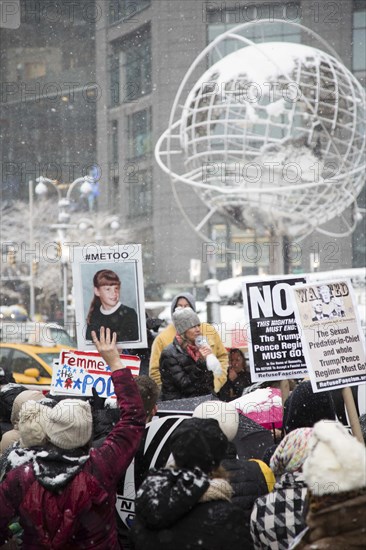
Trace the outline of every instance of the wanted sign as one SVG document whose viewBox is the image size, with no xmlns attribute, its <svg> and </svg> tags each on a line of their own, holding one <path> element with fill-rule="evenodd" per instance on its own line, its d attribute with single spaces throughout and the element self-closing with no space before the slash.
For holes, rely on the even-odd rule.
<svg viewBox="0 0 366 550">
<path fill-rule="evenodd" d="M 362 331 L 352 286 L 349 280 L 329 281 L 316 284 L 301 285 L 292 289 L 294 300 L 296 318 L 301 330 L 301 339 L 313 391 L 317 392 L 361 384 L 366 382 L 366 367 L 365 342 Z"/>
<path fill-rule="evenodd" d="M 291 287 L 298 284 L 307 282 L 305 277 L 279 277 L 259 281 L 258 279 L 243 284 L 243 298 L 245 311 L 248 317 L 248 348 L 252 381 L 260 381 L 291 378 L 302 378 L 307 375 L 306 365 L 302 350 L 301 342 L 294 316 Z"/>
<path fill-rule="evenodd" d="M 60 354 L 59 362 L 53 368 L 51 387 L 51 394 L 56 395 L 84 396 L 88 397 L 92 396 L 92 389 L 94 387 L 100 397 L 115 397 L 114 388 L 111 376 L 111 369 L 97 352 L 85 352 L 74 350 L 63 350 Z M 135 376 L 139 375 L 140 362 L 140 358 L 136 356 L 119 355 L 124 365 L 131 370 L 131 373 Z"/>
</svg>

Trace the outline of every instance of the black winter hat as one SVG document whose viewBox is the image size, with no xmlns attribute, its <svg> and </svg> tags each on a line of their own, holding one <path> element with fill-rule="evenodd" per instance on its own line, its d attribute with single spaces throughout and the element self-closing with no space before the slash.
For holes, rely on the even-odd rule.
<svg viewBox="0 0 366 550">
<path fill-rule="evenodd" d="M 283 423 L 286 433 L 298 428 L 307 427 L 313 427 L 315 423 L 321 420 L 333 420 L 337 417 L 333 401 L 330 392 L 324 392 L 314 393 L 312 389 L 310 381 L 305 381 L 296 386 L 285 404 L 283 419 Z"/>
<path fill-rule="evenodd" d="M 27 388 L 21 385 L 10 383 L 3 387 L 0 391 L 0 420 L 6 422 L 10 422 L 11 415 L 13 403 L 16 397 L 22 392 L 27 390 Z"/>
<path fill-rule="evenodd" d="M 228 439 L 220 428 L 217 420 L 212 419 L 191 418 L 183 421 L 173 433 L 170 439 L 171 452 L 172 452 L 176 465 L 181 468 L 191 469 L 198 466 L 204 472 L 209 473 L 220 464 L 225 455 L 228 445 Z"/>
</svg>

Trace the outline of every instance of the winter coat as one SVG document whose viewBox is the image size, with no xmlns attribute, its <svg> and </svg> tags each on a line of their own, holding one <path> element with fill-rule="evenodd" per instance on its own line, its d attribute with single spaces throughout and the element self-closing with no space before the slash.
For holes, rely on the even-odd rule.
<svg viewBox="0 0 366 550">
<path fill-rule="evenodd" d="M 237 378 L 233 381 L 231 381 L 228 376 L 225 383 L 218 393 L 218 396 L 220 400 L 227 402 L 242 396 L 243 390 L 247 387 L 251 385 L 251 380 L 250 375 L 247 371 L 243 371 L 237 374 Z"/>
<path fill-rule="evenodd" d="M 213 373 L 207 369 L 206 362 L 204 359 L 199 359 L 196 363 L 193 359 L 178 343 L 175 338 L 173 343 L 166 347 L 163 351 L 160 358 L 160 370 L 162 382 L 162 391 L 161 396 L 162 400 L 166 400 L 183 398 L 209 394 L 214 391 Z"/>
<path fill-rule="evenodd" d="M 257 499 L 254 505 L 250 521 L 252 538 L 255 550 L 287 550 L 290 544 L 301 531 L 306 527 L 305 522 L 304 511 L 307 489 L 301 473 L 285 473 L 275 485 L 273 492 L 270 493 Z"/>
<path fill-rule="evenodd" d="M 250 550 L 254 548 L 250 531 L 250 518 L 255 500 L 259 497 L 268 493 L 268 489 L 265 477 L 258 462 L 234 458 L 226 458 L 221 463 L 229 475 L 228 479 L 233 489 L 232 502 L 242 509 L 244 515 L 242 520 L 245 527 L 245 536 L 242 542 L 244 550 Z"/>
<path fill-rule="evenodd" d="M 224 492 L 210 496 L 211 488 L 210 482 L 218 481 L 228 485 L 224 480 L 209 480 L 208 476 L 197 468 L 193 470 L 152 470 L 150 474 L 142 484 L 136 498 L 136 519 L 132 529 L 132 535 L 136 550 L 223 550 L 244 548 L 245 532 L 242 510 L 227 500 Z"/>
<path fill-rule="evenodd" d="M 201 323 L 200 328 L 202 334 L 206 339 L 211 348 L 213 353 L 219 361 L 222 369 L 222 374 L 214 377 L 214 387 L 216 392 L 218 392 L 227 379 L 228 357 L 227 352 L 222 342 L 219 334 L 211 324 L 207 323 Z M 161 385 L 160 360 L 161 353 L 168 345 L 172 343 L 176 335 L 176 330 L 173 324 L 170 324 L 162 331 L 157 335 L 152 345 L 149 368 L 149 375 L 159 386 Z"/>
<path fill-rule="evenodd" d="M 321 550 L 364 550 L 366 546 L 366 491 L 365 489 L 358 492 L 354 490 L 353 494 L 344 494 L 340 493 L 316 498 L 318 501 L 317 510 L 312 510 L 314 502 L 310 503 L 310 510 L 306 518 L 306 522 L 309 528 L 301 540 L 294 548 L 297 550 L 310 550 L 314 548 Z M 315 497 L 311 497 L 311 502 Z M 325 505 L 321 505 L 322 500 Z"/>
<path fill-rule="evenodd" d="M 115 515 L 116 487 L 119 479 L 130 463 L 138 447 L 145 426 L 145 412 L 138 389 L 128 369 L 121 369 L 111 374 L 122 416 L 100 448 L 91 450 L 87 454 L 83 448 L 67 451 L 51 446 L 44 449 L 38 448 L 30 461 L 13 469 L 0 486 L 0 544 L 7 539 L 7 525 L 18 514 L 20 523 L 24 529 L 23 542 L 26 550 L 57 549 L 73 550 L 88 549 L 100 550 L 118 548 Z"/>
</svg>

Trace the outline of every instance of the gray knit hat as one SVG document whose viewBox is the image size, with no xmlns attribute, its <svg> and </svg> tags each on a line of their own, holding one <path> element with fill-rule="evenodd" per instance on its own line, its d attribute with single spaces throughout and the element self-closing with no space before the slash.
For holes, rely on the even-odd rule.
<svg viewBox="0 0 366 550">
<path fill-rule="evenodd" d="M 178 308 L 174 311 L 173 316 L 173 322 L 177 332 L 180 335 L 184 334 L 185 331 L 197 325 L 201 324 L 200 320 L 197 314 L 191 308 L 188 307 L 184 308 Z"/>
</svg>

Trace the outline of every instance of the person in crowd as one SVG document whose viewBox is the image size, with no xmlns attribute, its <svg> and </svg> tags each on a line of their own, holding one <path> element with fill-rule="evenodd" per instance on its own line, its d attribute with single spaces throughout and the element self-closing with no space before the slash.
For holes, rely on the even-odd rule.
<svg viewBox="0 0 366 550">
<path fill-rule="evenodd" d="M 295 387 L 284 405 L 283 422 L 283 427 L 286 434 L 297 428 L 306 427 L 313 427 L 316 422 L 323 419 L 335 420 L 336 416 L 336 410 L 331 392 L 324 392 L 314 393 L 310 381 L 308 380 L 302 382 Z"/>
<path fill-rule="evenodd" d="M 8 447 L 10 447 L 20 439 L 20 436 L 18 428 L 18 424 L 20 411 L 23 404 L 29 401 L 38 401 L 43 400 L 44 396 L 41 391 L 33 390 L 25 390 L 18 394 L 14 400 L 12 408 L 11 418 L 11 422 L 13 427 L 14 428 L 4 433 L 0 442 L 0 456 L 4 453 Z"/>
<path fill-rule="evenodd" d="M 118 276 L 114 271 L 107 269 L 102 269 L 95 273 L 93 280 L 94 294 L 87 317 L 86 340 L 92 340 L 92 330 L 99 336 L 99 331 L 101 326 L 109 329 L 117 334 L 117 342 L 131 342 L 139 340 L 139 331 L 138 318 L 135 310 L 121 303 L 120 298 L 121 282 Z"/>
<path fill-rule="evenodd" d="M 155 338 L 156 338 L 159 327 L 163 324 L 162 320 L 155 318 L 150 318 L 146 313 L 146 322 L 147 344 L 147 348 L 130 348 L 123 351 L 130 355 L 137 355 L 140 359 L 140 375 L 148 375 L 149 371 L 149 365 L 151 353 L 151 349 Z"/>
<path fill-rule="evenodd" d="M 241 396 L 245 388 L 251 385 L 251 379 L 249 370 L 247 369 L 245 356 L 241 350 L 233 347 L 229 352 L 229 365 L 227 373 L 227 380 L 218 393 L 220 400 L 228 402 Z"/>
<path fill-rule="evenodd" d="M 89 403 L 78 399 L 64 399 L 51 409 L 35 403 L 33 416 L 26 410 L 27 435 L 28 445 L 35 440 L 46 442 L 36 449 L 31 461 L 14 468 L 0 485 L 0 545 L 12 537 L 7 527 L 14 517 L 19 516 L 19 522 L 23 528 L 23 546 L 30 550 L 56 548 L 103 550 L 107 548 L 118 548 L 115 514 L 116 487 L 119 479 L 127 469 L 139 445 L 145 425 L 145 412 L 139 392 L 130 372 L 121 362 L 116 345 L 116 332 L 111 337 L 110 330 L 101 326 L 99 339 L 94 331 L 91 336 L 98 351 L 111 368 L 111 374 L 120 410 L 122 415 L 100 449 L 89 449 L 92 432 L 92 417 Z M 21 417 L 18 430 L 22 429 Z"/>
<path fill-rule="evenodd" d="M 321 421 L 315 424 L 309 442 L 308 455 L 303 466 L 303 476 L 308 488 L 308 508 L 306 516 L 307 529 L 293 547 L 297 550 L 325 549 L 334 550 L 360 550 L 366 547 L 366 450 L 365 445 L 352 436 L 340 422 L 330 421 Z"/>
<path fill-rule="evenodd" d="M 359 419 L 362 435 L 366 446 L 366 413 L 364 414 L 362 414 L 359 418 Z"/>
<path fill-rule="evenodd" d="M 208 323 L 200 323 L 200 327 L 201 333 L 207 341 L 212 350 L 213 354 L 217 357 L 220 362 L 222 369 L 222 373 L 218 376 L 214 376 L 214 386 L 217 393 L 226 381 L 226 376 L 228 365 L 228 356 L 225 348 L 218 333 L 212 325 Z M 176 335 L 176 330 L 173 322 L 157 335 L 153 343 L 150 357 L 149 372 L 150 377 L 154 379 L 161 388 L 160 358 L 163 349 L 173 342 Z M 194 296 L 188 292 L 176 295 L 171 302 L 171 313 L 172 319 L 175 309 L 189 307 L 195 311 L 197 311 Z"/>
<path fill-rule="evenodd" d="M 15 383 L 15 380 L 12 373 L 10 368 L 7 364 L 7 362 L 5 358 L 2 359 L 0 366 L 0 390 L 2 389 L 1 388 L 8 384 Z"/>
<path fill-rule="evenodd" d="M 160 357 L 160 371 L 162 383 L 161 396 L 161 400 L 168 400 L 209 394 L 214 392 L 214 376 L 212 371 L 208 369 L 206 362 L 207 358 L 212 352 L 210 346 L 206 344 L 197 348 L 196 341 L 196 337 L 201 336 L 200 321 L 197 314 L 190 308 L 177 308 L 173 315 L 173 321 L 176 331 L 176 335 L 172 343 L 167 346 L 163 351 Z"/>
<path fill-rule="evenodd" d="M 250 517 L 255 500 L 261 495 L 265 495 L 272 490 L 275 483 L 275 478 L 270 468 L 258 458 L 249 460 L 237 458 L 237 450 L 235 446 L 235 442 L 239 428 L 240 416 L 234 405 L 218 401 L 208 401 L 201 404 L 193 411 L 193 418 L 213 419 L 217 420 L 221 429 L 228 439 L 228 447 L 221 463 L 228 475 L 228 479 L 233 489 L 232 502 L 240 507 L 243 512 L 243 519 L 245 530 L 245 535 L 242 541 L 242 547 L 248 550 L 253 549 L 253 544 L 250 532 Z"/>
<path fill-rule="evenodd" d="M 186 550 L 196 548 L 215 550 L 226 550 L 230 548 L 242 548 L 245 535 L 242 509 L 231 502 L 232 494 L 232 487 L 226 478 L 227 474 L 220 464 L 226 452 L 228 441 L 215 419 L 190 418 L 182 421 L 170 438 L 171 449 L 175 464 L 174 468 L 152 470 L 139 489 L 136 500 L 136 519 L 132 529 L 132 536 L 136 550 Z"/>
<path fill-rule="evenodd" d="M 11 415 L 12 411 L 13 403 L 18 394 L 19 394 L 27 389 L 26 387 L 19 384 L 12 383 L 8 383 L 0 386 L 0 430 L 2 434 L 3 434 L 12 429 L 13 429 L 13 425 L 11 421 Z"/>
<path fill-rule="evenodd" d="M 270 461 L 270 467 L 278 479 L 272 493 L 259 497 L 254 504 L 250 520 L 252 539 L 256 550 L 270 549 L 275 550 L 284 550 L 290 547 L 291 543 L 305 527 L 304 512 L 307 490 L 302 473 L 302 466 L 307 455 L 308 443 L 313 428 L 300 428 L 293 431 L 284 438 L 277 447 Z"/>
</svg>

